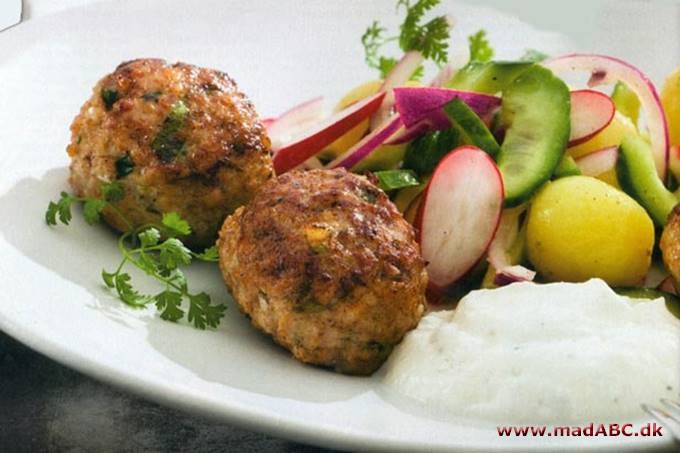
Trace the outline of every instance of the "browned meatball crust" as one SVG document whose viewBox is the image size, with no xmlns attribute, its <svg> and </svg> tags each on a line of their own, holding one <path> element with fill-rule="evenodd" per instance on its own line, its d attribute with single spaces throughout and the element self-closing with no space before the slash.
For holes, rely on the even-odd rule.
<svg viewBox="0 0 680 453">
<path fill-rule="evenodd" d="M 679 282 L 680 284 L 680 203 L 673 210 L 664 229 L 660 242 L 664 264 L 675 280 L 676 287 L 680 289 Z"/>
<path fill-rule="evenodd" d="M 70 183 L 78 196 L 99 196 L 102 183 L 118 180 L 125 192 L 125 198 L 116 205 L 134 227 L 160 222 L 162 212 L 177 212 L 191 224 L 194 233 L 185 240 L 190 244 L 204 246 L 214 243 L 223 220 L 238 207 L 248 202 L 264 183 L 272 177 L 270 142 L 252 104 L 238 89 L 234 81 L 222 72 L 181 63 L 169 64 L 159 59 L 141 59 L 124 63 L 98 82 L 91 97 L 83 106 L 71 126 L 72 140 L 67 150 L 72 159 L 70 167 Z M 115 228 L 122 231 L 129 228 L 118 215 L 108 210 L 104 212 L 104 219 Z"/>
<path fill-rule="evenodd" d="M 313 170 L 287 173 L 268 183 L 249 205 L 239 209 L 225 221 L 218 243 L 222 273 L 233 297 L 255 326 L 269 334 L 301 361 L 331 367 L 341 372 L 356 374 L 370 374 L 380 366 L 405 333 L 416 326 L 424 311 L 427 276 L 413 230 L 386 195 L 364 177 L 338 170 Z"/>
</svg>

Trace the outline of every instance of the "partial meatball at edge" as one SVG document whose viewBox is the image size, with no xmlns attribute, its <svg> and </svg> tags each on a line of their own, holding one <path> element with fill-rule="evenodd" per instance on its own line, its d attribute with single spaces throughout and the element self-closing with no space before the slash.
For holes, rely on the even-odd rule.
<svg viewBox="0 0 680 453">
<path fill-rule="evenodd" d="M 427 276 L 412 227 L 406 222 L 386 195 L 364 177 L 338 170 L 313 170 L 287 173 L 269 182 L 250 204 L 239 209 L 224 222 L 218 242 L 221 269 L 226 283 L 240 309 L 249 316 L 253 325 L 271 336 L 301 361 L 332 368 L 342 373 L 366 375 L 376 371 L 406 333 L 417 325 L 424 311 Z"/>
<path fill-rule="evenodd" d="M 669 216 L 668 221 L 663 231 L 660 241 L 660 246 L 664 263 L 667 269 L 671 274 L 675 282 L 675 286 L 680 290 L 680 204 L 678 204 Z"/>
<path fill-rule="evenodd" d="M 122 187 L 126 196 L 115 205 L 135 227 L 148 224 L 159 224 L 163 213 L 178 212 L 191 226 L 194 234 L 182 240 L 193 247 L 213 245 L 225 217 L 250 200 L 263 184 L 273 176 L 270 141 L 251 103 L 229 76 L 222 72 L 181 63 L 171 64 L 159 59 L 139 59 L 123 63 L 99 81 L 71 125 L 72 139 L 67 151 L 71 158 L 69 182 L 78 196 L 100 197 L 102 184 L 117 181 Z M 124 231 L 129 227 L 114 211 L 105 210 L 104 219 L 117 230 Z"/>
</svg>

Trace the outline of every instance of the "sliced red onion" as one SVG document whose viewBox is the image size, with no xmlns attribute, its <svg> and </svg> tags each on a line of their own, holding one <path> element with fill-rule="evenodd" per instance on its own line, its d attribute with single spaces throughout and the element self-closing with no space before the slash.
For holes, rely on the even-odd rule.
<svg viewBox="0 0 680 453">
<path fill-rule="evenodd" d="M 647 127 L 649 132 L 657 170 L 661 179 L 665 182 L 667 173 L 669 154 L 669 139 L 668 128 L 662 105 L 657 91 L 652 82 L 638 69 L 626 62 L 613 57 L 593 54 L 572 54 L 544 61 L 543 65 L 554 72 L 559 73 L 581 71 L 585 71 L 591 74 L 588 86 L 593 87 L 604 84 L 611 84 L 620 81 L 626 84 L 639 98 L 645 114 Z"/>
<path fill-rule="evenodd" d="M 450 121 L 441 108 L 455 98 L 459 98 L 481 117 L 485 117 L 501 105 L 501 101 L 498 97 L 482 93 L 443 88 L 423 87 L 396 87 L 394 91 L 396 108 L 405 126 L 411 127 L 427 118 L 434 126 L 443 128 L 450 127 Z"/>
<path fill-rule="evenodd" d="M 425 120 L 409 128 L 404 127 L 394 135 L 395 136 L 385 143 L 387 145 L 398 145 L 402 144 L 407 143 L 419 137 L 425 133 L 435 129 L 433 127 L 427 120 Z M 450 128 L 450 121 L 448 126 Z"/>
<path fill-rule="evenodd" d="M 316 97 L 295 106 L 286 111 L 277 118 L 270 118 L 263 120 L 269 136 L 272 142 L 272 148 L 276 150 L 280 146 L 309 129 L 323 119 L 325 115 L 324 101 L 324 97 Z M 269 124 L 265 123 L 266 120 Z"/>
<path fill-rule="evenodd" d="M 525 281 L 529 282 L 534 280 L 536 272 L 520 265 L 514 265 L 512 266 L 507 266 L 496 271 L 494 278 L 494 284 L 498 286 L 504 286 L 512 283 Z"/>
<path fill-rule="evenodd" d="M 526 281 L 532 281 L 537 273 L 520 265 L 511 263 L 508 253 L 519 237 L 519 219 L 525 208 L 521 207 L 505 210 L 502 214 L 499 227 L 488 251 L 488 261 L 495 271 L 494 284 L 502 286 L 515 282 Z"/>
<path fill-rule="evenodd" d="M 614 146 L 601 149 L 588 154 L 575 160 L 576 163 L 583 175 L 587 176 L 596 177 L 615 168 L 619 154 L 618 147 Z"/>
<path fill-rule="evenodd" d="M 392 114 L 395 100 L 393 90 L 397 86 L 405 84 L 422 63 L 425 57 L 418 51 L 413 50 L 405 53 L 401 59 L 392 69 L 385 78 L 380 90 L 386 93 L 386 95 L 381 106 L 376 113 L 372 116 L 369 129 L 374 130 L 383 124 Z"/>
<path fill-rule="evenodd" d="M 337 168 L 342 167 L 349 170 L 356 165 L 362 160 L 368 156 L 380 146 L 387 142 L 399 129 L 403 125 L 398 115 L 393 115 L 380 127 L 365 137 L 346 152 L 328 164 L 326 168 Z"/>
</svg>

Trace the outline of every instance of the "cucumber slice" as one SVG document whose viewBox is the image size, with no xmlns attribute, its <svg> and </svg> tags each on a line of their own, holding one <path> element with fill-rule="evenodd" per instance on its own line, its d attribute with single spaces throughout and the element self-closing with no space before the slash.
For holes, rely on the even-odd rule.
<svg viewBox="0 0 680 453">
<path fill-rule="evenodd" d="M 625 116 L 631 119 L 634 124 L 637 124 L 641 105 L 640 101 L 633 91 L 628 88 L 628 86 L 621 82 L 617 82 L 612 93 L 611 98 L 617 110 Z"/>
<path fill-rule="evenodd" d="M 663 298 L 667 309 L 676 317 L 680 320 L 680 298 L 673 294 L 649 288 L 615 288 L 614 290 L 617 294 L 635 299 L 652 300 Z"/>
<path fill-rule="evenodd" d="M 556 168 L 553 175 L 556 178 L 560 178 L 570 176 L 577 176 L 582 174 L 582 173 L 575 161 L 570 155 L 564 154 L 561 161 Z"/>
<path fill-rule="evenodd" d="M 549 180 L 563 156 L 570 134 L 570 92 L 564 82 L 547 69 L 535 65 L 525 70 L 503 90 L 501 122 L 507 130 L 497 161 L 504 179 L 506 198 L 505 207 L 516 206 L 528 200 L 539 187 Z"/>
<path fill-rule="evenodd" d="M 484 63 L 474 62 L 468 64 L 459 70 L 451 80 L 445 86 L 456 89 L 480 92 L 490 94 L 495 94 L 502 91 L 512 81 L 525 71 L 535 64 L 531 62 L 490 62 Z"/>
<path fill-rule="evenodd" d="M 675 195 L 667 189 L 659 178 L 657 174 L 651 147 L 648 142 L 636 135 L 629 135 L 623 139 L 619 148 L 620 153 L 617 165 L 617 174 L 620 186 L 646 209 L 656 224 L 661 227 L 665 225 L 669 215 L 678 201 Z"/>
<path fill-rule="evenodd" d="M 443 107 L 443 109 L 451 121 L 453 129 L 458 130 L 463 143 L 473 145 L 485 151 L 493 157 L 497 155 L 500 150 L 500 147 L 492 134 L 477 114 L 473 111 L 462 101 L 457 97 Z"/>
</svg>

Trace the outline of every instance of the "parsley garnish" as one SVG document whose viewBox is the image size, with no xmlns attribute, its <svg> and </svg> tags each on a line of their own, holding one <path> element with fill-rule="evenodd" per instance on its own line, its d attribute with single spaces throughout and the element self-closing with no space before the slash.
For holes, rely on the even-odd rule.
<svg viewBox="0 0 680 453">
<path fill-rule="evenodd" d="M 482 63 L 490 61 L 494 55 L 494 51 L 489 42 L 486 36 L 486 30 L 480 30 L 468 38 L 470 58 L 470 62 L 478 62 Z"/>
<path fill-rule="evenodd" d="M 175 212 L 163 214 L 161 225 L 148 225 L 135 229 L 116 207 L 115 203 L 124 197 L 123 187 L 117 182 L 103 184 L 101 198 L 89 197 L 76 197 L 62 191 L 59 201 L 49 203 L 45 216 L 48 225 L 55 225 L 59 222 L 68 225 L 72 218 L 71 208 L 74 203 L 82 203 L 85 220 L 89 224 L 99 223 L 103 209 L 111 209 L 128 225 L 129 230 L 118 238 L 118 246 L 123 258 L 113 272 L 102 270 L 101 276 L 106 286 L 115 291 L 121 301 L 134 308 L 142 308 L 154 304 L 162 319 L 175 322 L 185 317 L 198 329 L 213 328 L 217 327 L 226 309 L 226 305 L 212 305 L 210 296 L 204 292 L 194 293 L 190 291 L 185 276 L 180 267 L 190 264 L 195 259 L 215 263 L 218 259 L 217 248 L 213 246 L 200 253 L 193 252 L 184 245 L 178 237 L 191 234 L 190 225 Z M 131 264 L 160 283 L 162 291 L 154 295 L 144 294 L 134 288 L 130 274 L 124 271 L 126 264 Z M 184 301 L 188 302 L 188 310 L 184 308 Z"/>
<path fill-rule="evenodd" d="M 520 61 L 524 61 L 528 62 L 539 63 L 547 59 L 549 55 L 534 49 L 528 49 L 520 59 Z"/>
<path fill-rule="evenodd" d="M 110 110 L 115 102 L 118 100 L 119 95 L 117 91 L 112 89 L 105 88 L 102 89 L 100 94 L 106 110 Z"/>
<path fill-rule="evenodd" d="M 152 143 L 151 146 L 160 160 L 167 163 L 171 161 L 180 154 L 181 154 L 184 148 L 184 140 L 179 137 L 178 133 L 184 124 L 189 112 L 188 108 L 182 100 L 178 100 L 173 104 L 169 113 L 162 124 L 159 132 Z"/>
<path fill-rule="evenodd" d="M 116 170 L 117 178 L 122 178 L 126 176 L 132 172 L 134 168 L 134 164 L 129 154 L 125 154 L 124 156 L 115 161 L 115 166 Z"/>
<path fill-rule="evenodd" d="M 385 77 L 396 63 L 397 59 L 379 54 L 381 49 L 386 44 L 393 41 L 397 41 L 402 51 L 416 50 L 421 52 L 425 58 L 430 59 L 439 64 L 445 63 L 448 58 L 448 43 L 450 26 L 445 16 L 438 16 L 424 23 L 424 17 L 427 12 L 439 4 L 440 0 L 418 0 L 414 2 L 410 0 L 398 0 L 397 8 L 404 7 L 406 14 L 398 36 L 386 36 L 387 29 L 381 26 L 378 21 L 374 21 L 366 30 L 361 39 L 364 49 L 366 63 L 372 68 L 376 69 L 380 72 L 381 78 Z M 421 66 L 411 77 L 416 80 L 422 77 L 423 70 Z"/>
</svg>

